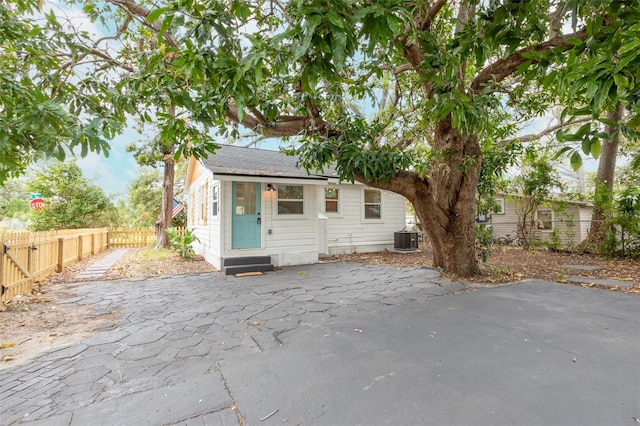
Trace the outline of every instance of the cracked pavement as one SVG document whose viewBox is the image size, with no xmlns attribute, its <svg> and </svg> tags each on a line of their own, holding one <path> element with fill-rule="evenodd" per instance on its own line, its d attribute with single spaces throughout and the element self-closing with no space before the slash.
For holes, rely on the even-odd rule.
<svg viewBox="0 0 640 426">
<path fill-rule="evenodd" d="M 637 296 L 542 282 L 532 282 L 458 294 L 464 284 L 441 277 L 437 270 L 348 263 L 329 263 L 286 268 L 266 275 L 240 278 L 211 274 L 81 283 L 68 290 L 77 296 L 64 303 L 92 306 L 94 317 L 118 311 L 118 321 L 101 325 L 92 337 L 0 372 L 0 424 L 61 425 L 156 425 L 387 424 L 615 424 L 640 416 L 640 339 Z"/>
</svg>

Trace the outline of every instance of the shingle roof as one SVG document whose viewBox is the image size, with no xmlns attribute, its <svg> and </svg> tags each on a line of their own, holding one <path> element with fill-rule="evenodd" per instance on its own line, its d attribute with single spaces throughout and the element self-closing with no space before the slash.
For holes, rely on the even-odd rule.
<svg viewBox="0 0 640 426">
<path fill-rule="evenodd" d="M 202 164 L 216 175 L 262 176 L 271 177 L 313 179 L 326 179 L 330 177 L 338 177 L 333 169 L 327 170 L 322 174 L 308 174 L 304 167 L 299 166 L 297 157 L 287 156 L 283 152 L 227 145 L 223 145 L 206 159 L 201 159 Z"/>
</svg>

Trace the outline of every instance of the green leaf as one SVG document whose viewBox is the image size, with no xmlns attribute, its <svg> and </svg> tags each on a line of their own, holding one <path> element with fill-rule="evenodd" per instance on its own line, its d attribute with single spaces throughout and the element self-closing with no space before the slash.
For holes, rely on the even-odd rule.
<svg viewBox="0 0 640 426">
<path fill-rule="evenodd" d="M 574 149 L 571 147 L 566 146 L 564 147 L 563 147 L 559 150 L 556 153 L 552 158 L 554 160 L 556 160 L 568 152 L 572 151 Z"/>
<path fill-rule="evenodd" d="M 595 139 L 591 145 L 591 155 L 592 155 L 594 159 L 598 159 L 601 153 L 602 147 L 601 141 L 599 139 Z"/>
<path fill-rule="evenodd" d="M 328 12 L 327 16 L 332 25 L 341 29 L 343 29 L 345 23 L 337 14 L 333 12 Z"/>
<path fill-rule="evenodd" d="M 583 125 L 579 128 L 579 129 L 575 134 L 576 136 L 581 138 L 585 136 L 586 134 L 590 132 L 591 128 L 591 123 L 587 123 Z"/>
<path fill-rule="evenodd" d="M 263 66 L 262 59 L 258 59 L 256 62 L 254 70 L 255 76 L 255 82 L 257 86 L 261 86 L 263 81 Z"/>
<path fill-rule="evenodd" d="M 346 50 L 347 36 L 343 31 L 339 33 L 334 33 L 332 39 L 332 52 L 335 63 L 336 70 L 340 71 L 344 67 L 346 54 Z"/>
<path fill-rule="evenodd" d="M 637 57 L 639 52 L 637 51 L 640 47 L 640 39 L 636 39 L 636 40 L 626 43 L 617 51 L 618 55 L 623 56 L 630 52 L 634 52 L 636 53 L 631 55 L 634 57 Z"/>
<path fill-rule="evenodd" d="M 150 12 L 146 17 L 147 21 L 151 22 L 152 23 L 158 19 L 159 19 L 161 15 L 171 10 L 171 8 L 167 7 L 163 7 L 161 8 L 155 9 Z"/>
<path fill-rule="evenodd" d="M 402 21 L 399 18 L 392 14 L 388 15 L 387 16 L 387 24 L 389 28 L 394 35 L 396 35 L 400 33 Z"/>
<path fill-rule="evenodd" d="M 587 33 L 590 37 L 595 35 L 599 32 L 602 27 L 603 23 L 602 17 L 598 16 L 595 17 L 587 20 Z"/>
<path fill-rule="evenodd" d="M 619 93 L 627 89 L 628 87 L 628 81 L 627 77 L 620 73 L 617 73 L 613 75 L 614 81 L 615 84 L 619 92 Z"/>
<path fill-rule="evenodd" d="M 303 91 L 306 92 L 310 92 L 313 90 L 312 89 L 309 82 L 309 67 L 305 66 L 302 71 L 300 78 L 300 83 Z"/>
<path fill-rule="evenodd" d="M 56 27 L 60 27 L 60 25 L 55 14 L 53 9 L 51 9 L 49 13 L 45 15 L 48 22 L 52 25 Z"/>
<path fill-rule="evenodd" d="M 582 165 L 582 158 L 580 154 L 576 151 L 574 151 L 570 158 L 570 163 L 573 170 L 576 171 L 580 169 Z"/>
<path fill-rule="evenodd" d="M 586 89 L 586 95 L 587 99 L 593 99 L 597 92 L 599 88 L 599 85 L 596 81 L 592 80 L 588 80 L 586 84 L 587 88 Z"/>
<path fill-rule="evenodd" d="M 305 27 L 304 25 L 304 30 L 305 36 L 302 43 L 295 52 L 294 59 L 297 60 L 307 53 L 311 45 L 315 31 L 318 26 L 321 22 L 321 17 L 318 15 L 313 15 L 307 19 Z"/>
<path fill-rule="evenodd" d="M 593 106 L 592 115 L 596 116 L 600 115 L 605 103 L 609 96 L 609 91 L 613 83 L 613 79 L 608 79 L 602 83 L 601 88 L 598 92 L 594 98 L 593 102 Z"/>
</svg>

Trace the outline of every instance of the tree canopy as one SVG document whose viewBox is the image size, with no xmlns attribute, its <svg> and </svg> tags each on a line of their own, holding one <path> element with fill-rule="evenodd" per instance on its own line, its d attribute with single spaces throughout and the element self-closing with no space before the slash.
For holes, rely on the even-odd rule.
<svg viewBox="0 0 640 426">
<path fill-rule="evenodd" d="M 40 231 L 62 229 L 77 229 L 116 226 L 120 224 L 115 206 L 100 188 L 83 176 L 82 172 L 75 162 L 68 163 L 56 163 L 46 170 L 38 172 L 28 183 L 28 187 L 31 192 L 41 194 L 45 201 L 45 206 L 40 212 L 33 211 L 31 217 L 31 230 Z"/>
<path fill-rule="evenodd" d="M 637 40 L 640 5 L 638 0 L 566 0 L 496 1 L 460 0 L 359 2 L 348 0 L 303 0 L 275 2 L 233 0 L 137 2 L 131 0 L 77 1 L 91 18 L 104 24 L 114 33 L 107 38 L 118 40 L 118 48 L 107 52 L 99 42 L 88 45 L 76 56 L 97 65 L 93 77 L 102 83 L 83 86 L 91 93 L 101 93 L 102 86 L 111 88 L 101 101 L 118 121 L 127 114 L 158 126 L 163 156 L 205 155 L 214 147 L 210 138 L 212 129 L 227 137 L 256 136 L 288 138 L 308 169 L 321 169 L 333 164 L 343 180 L 357 181 L 404 195 L 411 201 L 433 245 L 435 264 L 454 274 L 471 275 L 479 272 L 475 252 L 475 199 L 480 179 L 501 172 L 519 151 L 521 142 L 516 136 L 522 122 L 545 112 L 558 101 L 566 105 L 561 126 L 585 115 L 604 124 L 615 124 L 606 118 L 619 102 L 629 112 L 617 126 L 630 135 L 637 131 L 639 61 Z M 563 138 L 581 138 L 584 152 L 597 155 L 600 140 L 612 136 L 591 125 Z M 98 108 L 85 109 L 100 118 L 109 115 Z"/>
<path fill-rule="evenodd" d="M 114 116 L 107 98 L 109 82 L 100 78 L 99 74 L 86 78 L 76 73 L 75 60 L 90 42 L 89 35 L 62 26 L 52 11 L 37 19 L 35 15 L 41 13 L 39 6 L 43 3 L 30 0 L 0 3 L 0 109 L 0 185 L 9 177 L 15 177 L 25 172 L 27 166 L 36 160 L 48 156 L 63 160 L 70 150 L 78 146 L 83 156 L 92 151 L 108 155 L 109 145 L 107 140 L 113 137 L 123 122 L 121 117 Z"/>
</svg>

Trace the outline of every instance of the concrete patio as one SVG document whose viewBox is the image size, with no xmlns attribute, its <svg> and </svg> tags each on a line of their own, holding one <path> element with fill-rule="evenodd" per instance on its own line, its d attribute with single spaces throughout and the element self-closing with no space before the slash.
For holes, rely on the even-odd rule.
<svg viewBox="0 0 640 426">
<path fill-rule="evenodd" d="M 634 424 L 640 413 L 640 297 L 590 288 L 533 281 L 464 293 L 464 284 L 443 278 L 434 269 L 331 263 L 287 268 L 262 276 L 238 278 L 209 274 L 73 284 L 66 290 L 75 295 L 65 303 L 92 306 L 94 317 L 118 311 L 119 321 L 103 324 L 93 336 L 77 344 L 45 354 L 32 361 L 0 372 L 0 422 L 4 425 L 23 423 L 49 425 L 244 425 L 384 425 L 449 425 L 470 424 L 577 425 Z"/>
</svg>

